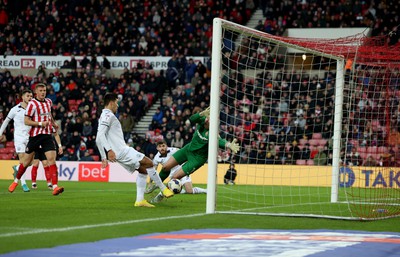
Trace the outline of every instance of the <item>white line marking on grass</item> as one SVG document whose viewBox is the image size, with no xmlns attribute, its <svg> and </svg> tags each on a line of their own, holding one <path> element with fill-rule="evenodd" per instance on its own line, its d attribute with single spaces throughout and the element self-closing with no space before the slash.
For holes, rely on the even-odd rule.
<svg viewBox="0 0 400 257">
<path fill-rule="evenodd" d="M 42 229 L 35 229 L 30 231 L 20 232 L 16 232 L 10 233 L 0 234 L 0 238 L 3 237 L 10 237 L 27 235 L 36 234 L 46 233 L 59 232 L 66 232 L 76 230 L 84 229 L 88 229 L 102 227 L 116 226 L 121 225 L 137 223 L 143 222 L 156 221 L 167 220 L 172 219 L 189 218 L 207 215 L 206 213 L 198 213 L 200 214 L 196 214 L 181 216 L 171 216 L 167 217 L 153 218 L 137 220 L 130 220 L 118 222 L 107 223 L 87 225 L 60 228 Z"/>
</svg>

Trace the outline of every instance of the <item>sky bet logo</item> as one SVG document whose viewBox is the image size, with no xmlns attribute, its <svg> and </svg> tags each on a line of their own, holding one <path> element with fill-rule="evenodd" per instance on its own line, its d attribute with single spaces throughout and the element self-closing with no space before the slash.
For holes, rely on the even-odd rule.
<svg viewBox="0 0 400 257">
<path fill-rule="evenodd" d="M 103 182 L 108 182 L 109 180 L 109 165 L 104 169 L 101 168 L 101 163 L 81 163 L 83 164 L 79 164 L 79 181 Z"/>
</svg>

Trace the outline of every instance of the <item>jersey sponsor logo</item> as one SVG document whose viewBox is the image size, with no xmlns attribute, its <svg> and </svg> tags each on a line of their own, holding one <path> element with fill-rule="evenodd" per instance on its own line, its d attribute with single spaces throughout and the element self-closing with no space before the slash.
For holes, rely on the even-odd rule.
<svg viewBox="0 0 400 257">
<path fill-rule="evenodd" d="M 105 169 L 101 168 L 101 163 L 81 163 L 83 164 L 79 164 L 79 181 L 91 181 L 104 182 L 108 182 L 109 180 L 109 164 Z"/>
</svg>

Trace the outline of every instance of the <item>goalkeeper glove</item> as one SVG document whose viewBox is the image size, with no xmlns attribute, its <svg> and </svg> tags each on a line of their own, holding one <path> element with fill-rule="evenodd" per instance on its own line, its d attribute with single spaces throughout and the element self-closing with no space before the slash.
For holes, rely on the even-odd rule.
<svg viewBox="0 0 400 257">
<path fill-rule="evenodd" d="M 201 116 L 204 117 L 206 117 L 206 118 L 210 116 L 210 107 L 207 108 L 198 114 Z"/>
<path fill-rule="evenodd" d="M 237 139 L 233 139 L 231 143 L 227 143 L 226 146 L 227 148 L 231 149 L 232 152 L 236 154 L 239 151 L 240 147 L 238 143 L 237 144 Z"/>
</svg>

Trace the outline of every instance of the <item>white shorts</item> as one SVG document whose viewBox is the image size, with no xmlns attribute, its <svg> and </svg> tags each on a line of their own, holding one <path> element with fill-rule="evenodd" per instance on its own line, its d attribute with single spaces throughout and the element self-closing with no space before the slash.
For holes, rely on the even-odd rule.
<svg viewBox="0 0 400 257">
<path fill-rule="evenodd" d="M 17 154 L 20 153 L 25 153 L 26 147 L 28 143 L 29 139 L 29 137 L 27 138 L 22 138 L 16 137 L 15 136 L 14 141 L 15 150 Z"/>
<path fill-rule="evenodd" d="M 132 173 L 140 167 L 140 163 L 139 163 L 145 156 L 144 154 L 137 151 L 133 148 L 129 147 L 125 154 L 122 154 L 119 158 L 118 156 L 117 162 L 129 172 Z"/>
</svg>

